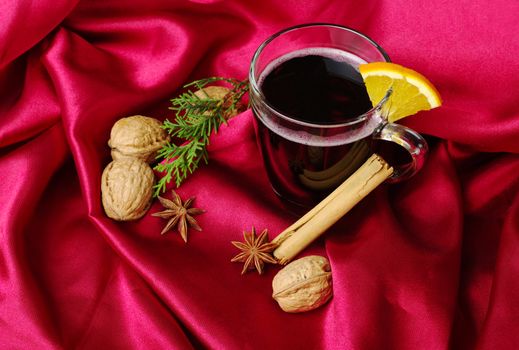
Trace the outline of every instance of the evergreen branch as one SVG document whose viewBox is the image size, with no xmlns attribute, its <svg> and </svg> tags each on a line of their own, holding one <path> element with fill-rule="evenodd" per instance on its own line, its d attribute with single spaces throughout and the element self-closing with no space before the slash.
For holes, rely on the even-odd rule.
<svg viewBox="0 0 519 350">
<path fill-rule="evenodd" d="M 186 179 L 188 175 L 194 172 L 198 167 L 201 160 L 203 160 L 207 165 L 208 157 L 205 143 L 198 140 L 193 140 L 190 142 L 179 146 L 169 143 L 160 150 L 157 157 L 165 159 L 165 162 L 157 164 L 154 168 L 158 171 L 166 174 L 162 177 L 154 187 L 155 191 L 153 196 L 157 196 L 165 191 L 168 183 L 174 178 L 177 188 Z"/>
<path fill-rule="evenodd" d="M 247 80 L 243 81 L 232 78 L 218 77 L 210 77 L 208 78 L 202 79 L 194 81 L 185 85 L 184 87 L 186 88 L 195 86 L 199 89 L 201 89 L 206 86 L 207 86 L 215 82 L 225 82 L 231 84 L 234 88 L 244 83 L 248 84 Z"/>
<path fill-rule="evenodd" d="M 157 158 L 163 160 L 154 169 L 165 174 L 155 186 L 155 196 L 165 191 L 168 183 L 174 179 L 177 187 L 191 174 L 197 169 L 201 160 L 208 162 L 207 148 L 211 134 L 217 133 L 222 124 L 243 109 L 241 101 L 248 90 L 248 80 L 240 81 L 235 79 L 218 77 L 212 77 L 195 81 L 184 86 L 188 88 L 198 88 L 206 97 L 200 97 L 200 93 L 189 91 L 182 93 L 178 97 L 171 99 L 171 105 L 169 109 L 175 111 L 175 121 L 165 120 L 162 127 L 172 136 L 184 141 L 180 146 L 170 143 L 166 144 L 159 152 Z M 216 82 L 223 82 L 231 85 L 230 91 L 222 98 L 212 98 L 202 89 Z"/>
</svg>

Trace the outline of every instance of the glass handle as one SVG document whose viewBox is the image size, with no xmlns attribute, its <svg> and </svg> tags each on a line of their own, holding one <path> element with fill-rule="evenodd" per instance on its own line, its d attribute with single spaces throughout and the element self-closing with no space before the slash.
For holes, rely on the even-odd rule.
<svg viewBox="0 0 519 350">
<path fill-rule="evenodd" d="M 399 124 L 387 123 L 378 129 L 373 136 L 374 139 L 383 140 L 393 142 L 401 146 L 410 153 L 412 162 L 404 165 L 392 165 L 394 169 L 394 174 L 386 181 L 391 182 L 398 182 L 409 178 L 418 172 L 422 167 L 425 161 L 428 150 L 428 146 L 426 141 L 420 134 L 413 130 Z"/>
</svg>

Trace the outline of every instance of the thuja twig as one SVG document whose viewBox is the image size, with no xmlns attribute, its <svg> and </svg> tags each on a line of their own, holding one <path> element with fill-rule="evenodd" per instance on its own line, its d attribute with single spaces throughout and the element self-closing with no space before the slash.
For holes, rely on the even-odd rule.
<svg viewBox="0 0 519 350">
<path fill-rule="evenodd" d="M 218 131 L 222 124 L 226 124 L 228 120 L 240 112 L 244 107 L 241 101 L 248 90 L 248 80 L 242 81 L 234 79 L 218 77 L 213 77 L 195 81 L 183 87 L 188 88 L 196 88 L 196 92 L 188 91 L 171 100 L 171 109 L 176 113 L 174 121 L 165 120 L 162 127 L 173 137 L 181 140 L 179 145 L 169 142 L 158 152 L 157 158 L 162 161 L 154 168 L 164 175 L 154 187 L 154 193 L 156 197 L 166 190 L 168 184 L 174 180 L 177 187 L 191 174 L 198 168 L 201 161 L 208 162 L 208 155 L 207 148 L 210 136 Z M 218 87 L 210 85 L 217 82 L 230 84 L 231 88 Z"/>
</svg>

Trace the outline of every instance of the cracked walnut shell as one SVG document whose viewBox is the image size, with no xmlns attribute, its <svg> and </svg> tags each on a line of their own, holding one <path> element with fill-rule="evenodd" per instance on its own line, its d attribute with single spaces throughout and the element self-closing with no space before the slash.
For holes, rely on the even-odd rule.
<svg viewBox="0 0 519 350">
<path fill-rule="evenodd" d="M 273 298 L 276 300 L 283 311 L 293 313 L 302 312 L 312 310 L 324 304 L 331 298 L 333 293 L 332 284 L 332 278 L 329 261 L 325 257 L 319 256 L 307 256 L 290 263 L 277 273 L 272 282 L 273 292 Z"/>
<path fill-rule="evenodd" d="M 104 170 L 102 176 L 101 186 L 102 198 L 102 204 L 108 217 L 120 221 L 126 221 L 139 219 L 145 214 L 151 205 L 152 197 L 152 188 L 154 184 L 154 172 L 148 164 L 138 159 L 130 159 L 115 160 L 108 164 Z"/>
<path fill-rule="evenodd" d="M 120 119 L 113 125 L 108 143 L 111 149 L 112 158 L 115 160 L 126 158 L 137 158 L 149 163 L 154 162 L 158 151 L 168 140 L 167 132 L 161 127 L 162 123 L 156 119 L 140 115 L 136 115 Z"/>
</svg>

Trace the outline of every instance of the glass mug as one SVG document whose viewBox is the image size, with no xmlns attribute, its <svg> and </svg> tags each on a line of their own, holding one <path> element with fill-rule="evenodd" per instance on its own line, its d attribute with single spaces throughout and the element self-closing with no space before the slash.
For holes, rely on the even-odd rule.
<svg viewBox="0 0 519 350">
<path fill-rule="evenodd" d="M 397 162 L 381 154 L 394 168 L 394 173 L 388 181 L 393 182 L 408 178 L 417 172 L 423 165 L 427 151 L 427 143 L 418 133 L 401 125 L 388 123 L 385 114 L 391 89 L 377 106 L 372 107 L 368 97 L 369 106 L 358 109 L 360 103 L 365 103 L 357 94 L 362 88 L 367 97 L 358 68 L 359 64 L 381 61 L 390 62 L 389 57 L 379 45 L 365 35 L 344 26 L 316 23 L 296 26 L 281 31 L 271 36 L 259 46 L 252 59 L 249 75 L 250 89 L 250 100 L 258 143 L 271 186 L 276 194 L 295 211 L 305 210 L 315 205 L 360 167 L 371 154 L 383 150 L 390 142 L 399 146 L 392 148 L 402 150 L 407 161 Z M 341 108 L 344 101 L 348 104 L 349 116 L 328 107 L 338 103 Z M 295 76 L 302 80 L 285 80 Z"/>
</svg>

